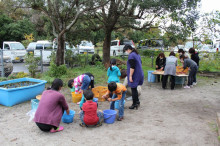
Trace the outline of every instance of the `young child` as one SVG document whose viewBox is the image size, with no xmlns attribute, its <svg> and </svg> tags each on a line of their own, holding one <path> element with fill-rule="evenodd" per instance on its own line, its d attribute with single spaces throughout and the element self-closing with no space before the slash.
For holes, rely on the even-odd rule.
<svg viewBox="0 0 220 146">
<path fill-rule="evenodd" d="M 116 100 L 119 100 L 119 118 L 116 120 L 120 121 L 123 120 L 124 114 L 124 101 L 126 93 L 127 90 L 125 86 L 120 83 L 112 82 L 111 81 L 108 85 L 108 90 L 106 94 L 102 96 L 104 97 L 101 98 L 104 98 L 111 102 L 110 105 L 110 109 L 114 110 L 115 109 L 114 105 Z M 109 94 L 111 93 L 114 95 L 110 98 L 109 99 Z"/>
<path fill-rule="evenodd" d="M 183 64 L 183 68 L 186 69 L 186 67 L 190 67 L 189 68 L 188 83 L 187 86 L 183 87 L 187 89 L 189 88 L 192 88 L 193 86 L 193 81 L 195 76 L 197 72 L 198 67 L 196 62 L 191 59 L 187 58 L 183 55 L 179 57 L 181 58 L 180 59 Z"/>
<path fill-rule="evenodd" d="M 43 92 L 42 97 L 40 101 L 39 105 L 35 114 L 35 116 L 34 120 L 36 124 L 42 131 L 58 132 L 63 130 L 64 128 L 61 126 L 59 126 L 64 110 L 66 110 L 67 114 L 69 114 L 69 108 L 67 104 L 64 96 L 59 92 L 61 89 L 63 85 L 63 83 L 61 79 L 55 79 L 53 82 L 50 90 L 47 90 Z"/>
<path fill-rule="evenodd" d="M 86 102 L 84 104 L 83 102 L 82 111 L 80 113 L 80 120 L 83 122 L 79 125 L 83 127 L 88 126 L 100 126 L 102 125 L 103 117 L 103 113 L 100 111 L 97 112 L 97 103 L 95 102 L 93 102 L 93 97 L 94 95 L 92 91 L 88 89 L 83 92 Z"/>
<path fill-rule="evenodd" d="M 68 86 L 69 88 L 73 88 L 74 85 L 75 88 L 75 92 L 76 94 L 80 93 L 84 90 L 88 89 L 90 85 L 91 81 L 90 77 L 88 75 L 84 74 L 83 74 L 79 76 L 74 79 L 69 80 L 68 82 Z"/>
<path fill-rule="evenodd" d="M 119 83 L 120 82 L 119 78 L 121 75 L 121 73 L 119 69 L 116 65 L 116 59 L 111 59 L 110 63 L 110 67 L 108 69 L 107 73 L 108 79 L 108 83 L 113 82 Z"/>
</svg>

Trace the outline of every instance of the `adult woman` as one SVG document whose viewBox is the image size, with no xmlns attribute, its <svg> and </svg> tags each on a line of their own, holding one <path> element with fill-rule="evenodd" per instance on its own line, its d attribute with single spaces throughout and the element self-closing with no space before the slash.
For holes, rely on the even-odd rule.
<svg viewBox="0 0 220 146">
<path fill-rule="evenodd" d="M 179 57 L 181 58 L 180 59 L 183 64 L 183 68 L 186 69 L 186 67 L 190 67 L 189 68 L 188 83 L 187 86 L 183 87 L 187 89 L 189 88 L 192 88 L 193 86 L 193 82 L 194 78 L 196 75 L 198 67 L 196 62 L 191 59 L 187 58 L 183 55 Z"/>
<path fill-rule="evenodd" d="M 69 114 L 69 108 L 67 104 L 64 96 L 59 92 L 61 89 L 63 85 L 63 83 L 61 79 L 55 79 L 52 84 L 51 89 L 47 90 L 43 92 L 42 97 L 39 104 L 37 111 L 36 110 L 34 121 L 35 121 L 37 126 L 43 131 L 47 131 L 54 132 L 62 131 L 64 128 L 61 126 L 59 126 L 64 110 L 66 110 L 67 114 Z"/>
<path fill-rule="evenodd" d="M 134 48 L 130 45 L 125 45 L 123 49 L 123 51 L 128 53 L 129 54 L 127 64 L 127 70 L 128 82 L 128 86 L 131 87 L 132 93 L 133 104 L 129 107 L 129 109 L 133 109 L 135 108 L 137 109 L 139 105 L 140 107 L 140 102 L 138 96 L 137 86 L 143 84 L 144 76 L 143 70 L 142 69 L 142 65 L 141 58 L 136 49 Z"/>
<path fill-rule="evenodd" d="M 162 88 L 165 89 L 166 87 L 167 80 L 169 75 L 171 76 L 171 90 L 173 90 L 175 85 L 176 68 L 177 64 L 177 57 L 176 59 L 175 54 L 173 51 L 168 55 L 170 56 L 166 58 L 166 65 L 164 71 L 164 75 L 162 84 Z"/>
<path fill-rule="evenodd" d="M 191 55 L 191 59 L 197 63 L 197 67 L 199 68 L 199 61 L 200 59 L 198 55 L 198 53 L 197 51 L 196 53 L 194 48 L 190 48 L 189 51 L 189 52 Z M 196 73 L 195 72 L 193 79 L 193 85 L 196 85 L 197 83 L 196 77 Z"/>
<path fill-rule="evenodd" d="M 160 53 L 156 59 L 156 70 L 164 70 L 165 65 L 166 61 L 166 57 L 165 57 L 164 53 Z M 156 76 L 158 77 L 158 82 L 160 82 L 160 75 Z M 162 82 L 163 79 L 163 74 L 161 80 Z"/>
</svg>

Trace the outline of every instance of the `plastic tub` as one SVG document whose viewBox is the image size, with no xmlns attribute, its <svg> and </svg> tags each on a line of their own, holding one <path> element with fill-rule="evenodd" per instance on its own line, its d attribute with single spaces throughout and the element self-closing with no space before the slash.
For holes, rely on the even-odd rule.
<svg viewBox="0 0 220 146">
<path fill-rule="evenodd" d="M 116 101 L 115 102 L 114 107 L 116 108 L 114 109 L 119 109 L 119 100 L 118 100 Z M 124 105 L 126 101 L 124 99 Z"/>
<path fill-rule="evenodd" d="M 75 116 L 75 111 L 74 110 L 70 110 L 70 112 L 68 116 L 65 110 L 64 113 L 62 117 L 62 122 L 65 123 L 72 123 L 73 122 L 74 114 Z"/>
<path fill-rule="evenodd" d="M 72 99 L 73 103 L 75 103 L 80 102 L 82 97 L 82 93 L 75 94 L 75 92 L 72 92 Z"/>
<path fill-rule="evenodd" d="M 98 102 L 98 98 L 93 98 L 93 101 L 97 103 Z"/>
<path fill-rule="evenodd" d="M 105 94 L 106 94 L 106 93 L 108 90 L 108 88 L 104 86 L 98 86 L 92 89 L 93 94 L 94 92 L 94 97 L 98 98 L 98 101 L 102 102 L 106 100 L 105 99 L 101 97 Z"/>
<path fill-rule="evenodd" d="M 107 109 L 109 110 L 105 110 L 103 111 L 104 117 L 104 122 L 108 124 L 113 124 L 115 121 L 116 116 L 117 112 L 118 111 Z"/>
<path fill-rule="evenodd" d="M 39 100 L 37 99 L 32 99 L 31 102 L 31 109 L 34 110 L 32 109 L 37 110 L 39 104 Z"/>
<path fill-rule="evenodd" d="M 155 82 L 156 80 L 156 76 L 153 74 L 151 74 L 155 71 L 148 71 L 148 82 Z"/>
</svg>

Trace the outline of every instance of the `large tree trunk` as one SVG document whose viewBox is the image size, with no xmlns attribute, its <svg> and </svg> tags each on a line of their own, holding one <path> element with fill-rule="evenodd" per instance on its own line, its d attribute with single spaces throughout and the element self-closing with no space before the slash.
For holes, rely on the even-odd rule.
<svg viewBox="0 0 220 146">
<path fill-rule="evenodd" d="M 56 54 L 56 65 L 58 66 L 64 64 L 64 52 L 65 48 L 64 50 L 65 46 L 65 43 L 64 34 L 62 33 L 58 35 L 58 46 Z"/>
<path fill-rule="evenodd" d="M 109 67 L 110 61 L 110 50 L 111 36 L 112 30 L 108 30 L 108 28 L 105 32 L 105 37 L 103 47 L 103 63 L 106 69 Z"/>
</svg>

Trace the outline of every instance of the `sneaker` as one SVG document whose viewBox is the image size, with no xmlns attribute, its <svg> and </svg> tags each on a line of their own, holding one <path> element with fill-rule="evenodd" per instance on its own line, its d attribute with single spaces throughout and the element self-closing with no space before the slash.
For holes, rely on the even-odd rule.
<svg viewBox="0 0 220 146">
<path fill-rule="evenodd" d="M 189 86 L 184 86 L 185 89 L 189 89 L 191 87 Z"/>
<path fill-rule="evenodd" d="M 197 82 L 193 82 L 194 87 L 196 84 L 197 86 Z"/>
</svg>

